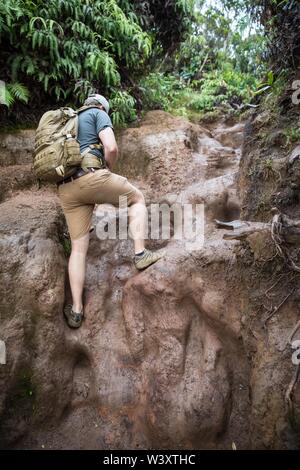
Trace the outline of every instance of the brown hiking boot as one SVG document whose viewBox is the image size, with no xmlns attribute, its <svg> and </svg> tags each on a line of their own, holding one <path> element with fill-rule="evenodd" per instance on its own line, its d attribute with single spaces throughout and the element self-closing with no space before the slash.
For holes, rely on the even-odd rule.
<svg viewBox="0 0 300 470">
<path fill-rule="evenodd" d="M 165 255 L 165 252 L 161 252 L 159 253 L 153 252 L 147 249 L 145 249 L 142 255 L 135 255 L 134 257 L 134 261 L 135 265 L 138 270 L 142 270 L 148 267 L 156 262 L 160 259 Z"/>
<path fill-rule="evenodd" d="M 64 311 L 64 315 L 67 321 L 69 327 L 74 328 L 78 328 L 81 326 L 83 318 L 83 311 L 79 313 L 73 311 L 73 306 L 69 304 L 70 305 L 65 306 Z"/>
</svg>

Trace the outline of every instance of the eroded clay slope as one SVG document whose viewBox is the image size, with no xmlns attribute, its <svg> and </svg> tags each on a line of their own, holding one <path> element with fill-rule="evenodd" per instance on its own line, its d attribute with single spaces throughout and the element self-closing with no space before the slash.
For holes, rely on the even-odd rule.
<svg viewBox="0 0 300 470">
<path fill-rule="evenodd" d="M 239 205 L 235 194 L 243 125 L 228 128 L 224 122 L 211 131 L 158 111 L 149 113 L 139 127 L 123 131 L 119 137 L 122 159 L 119 169 L 145 190 L 147 202 L 204 202 L 206 209 L 206 235 L 204 249 L 187 250 L 184 243 L 172 239 L 166 245 L 166 258 L 139 274 L 132 265 L 132 241 L 99 241 L 95 231 L 91 236 L 85 294 L 85 321 L 79 331 L 69 330 L 62 317 L 63 304 L 69 297 L 66 267 L 64 223 L 57 197 L 46 189 L 14 192 L 1 205 L 1 294 L 0 299 L 1 325 L 0 338 L 7 342 L 7 365 L 0 365 L 1 447 L 26 448 L 125 448 L 231 448 L 233 444 L 238 448 L 294 447 L 296 440 L 286 415 L 283 384 L 288 384 L 293 369 L 286 357 L 284 362 L 278 348 L 279 336 L 287 334 L 296 312 L 290 307 L 283 322 L 275 318 L 271 328 L 272 335 L 266 338 L 256 319 L 251 287 L 259 289 L 253 266 L 253 251 L 236 241 L 223 241 L 224 231 L 215 229 L 213 219 L 233 220 L 239 217 Z M 243 264 L 247 254 L 248 267 Z"/>
</svg>

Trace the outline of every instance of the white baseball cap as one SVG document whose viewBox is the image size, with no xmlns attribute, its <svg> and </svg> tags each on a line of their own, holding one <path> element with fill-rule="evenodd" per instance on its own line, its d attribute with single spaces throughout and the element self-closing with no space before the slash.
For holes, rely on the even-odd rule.
<svg viewBox="0 0 300 470">
<path fill-rule="evenodd" d="M 108 114 L 110 107 L 109 108 L 109 103 L 103 95 L 97 94 L 91 94 L 93 95 L 89 95 L 87 99 L 85 100 L 84 105 L 88 106 L 90 104 L 94 101 L 96 101 L 100 103 L 104 108 L 107 114 Z"/>
</svg>

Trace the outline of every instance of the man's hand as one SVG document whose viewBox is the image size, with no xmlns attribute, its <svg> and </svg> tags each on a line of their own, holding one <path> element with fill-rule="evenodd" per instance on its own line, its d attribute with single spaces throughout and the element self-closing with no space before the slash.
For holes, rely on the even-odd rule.
<svg viewBox="0 0 300 470">
<path fill-rule="evenodd" d="M 103 130 L 99 132 L 99 137 L 104 147 L 104 157 L 106 161 L 107 165 L 110 170 L 112 170 L 117 160 L 118 154 L 118 149 L 117 144 L 113 130 L 109 127 L 108 127 Z"/>
</svg>

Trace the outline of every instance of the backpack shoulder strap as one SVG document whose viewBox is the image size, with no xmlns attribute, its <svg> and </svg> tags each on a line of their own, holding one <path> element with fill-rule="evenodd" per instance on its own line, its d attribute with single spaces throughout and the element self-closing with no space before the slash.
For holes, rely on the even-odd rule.
<svg viewBox="0 0 300 470">
<path fill-rule="evenodd" d="M 93 105 L 89 105 L 87 106 L 83 106 L 76 110 L 77 117 L 81 112 L 82 112 L 88 109 L 97 108 L 99 109 L 98 106 Z M 76 137 L 77 139 L 78 131 L 78 120 L 77 118 L 76 127 Z"/>
<path fill-rule="evenodd" d="M 93 105 L 89 105 L 87 106 L 83 106 L 78 109 L 77 108 L 77 112 L 76 110 L 77 114 L 79 114 L 84 111 L 88 109 L 97 108 L 99 109 L 98 106 Z"/>
</svg>

